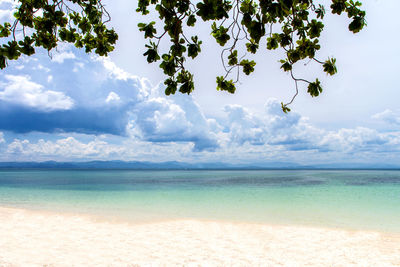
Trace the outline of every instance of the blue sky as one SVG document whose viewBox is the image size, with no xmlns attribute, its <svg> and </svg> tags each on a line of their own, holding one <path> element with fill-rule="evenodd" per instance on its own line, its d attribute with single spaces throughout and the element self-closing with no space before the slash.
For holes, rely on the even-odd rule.
<svg viewBox="0 0 400 267">
<path fill-rule="evenodd" d="M 134 13 L 135 1 L 106 1 L 120 39 L 115 51 L 107 58 L 90 55 L 63 44 L 49 57 L 46 52 L 40 51 L 34 56 L 10 63 L 0 74 L 0 161 L 52 161 L 123 160 L 164 161 L 173 160 L 191 162 L 264 163 L 280 161 L 307 164 L 341 163 L 400 164 L 400 95 L 397 75 L 400 58 L 396 45 L 400 39 L 395 33 L 399 25 L 395 12 L 398 4 L 395 0 L 364 1 L 369 26 L 357 36 L 347 32 L 346 17 L 328 16 L 322 44 L 321 59 L 333 55 L 337 58 L 339 73 L 334 77 L 328 77 L 313 65 L 296 68 L 297 76 L 311 77 L 318 76 L 324 82 L 324 92 L 319 98 L 311 98 L 304 87 L 288 115 L 280 110 L 280 102 L 289 101 L 294 89 L 291 79 L 279 69 L 280 54 L 263 51 L 256 55 L 257 65 L 254 75 L 243 77 L 235 95 L 215 91 L 215 77 L 221 73 L 218 45 L 208 37 L 209 29 L 207 25 L 197 30 L 204 41 L 201 55 L 197 61 L 188 65 L 195 74 L 196 89 L 192 96 L 182 95 L 164 96 L 163 75 L 156 64 L 149 65 L 142 55 L 145 42 L 136 27 L 137 22 L 149 20 Z M 5 20 L 9 15 L 8 9 L 13 1 L 3 0 L 0 5 L 0 20 Z"/>
</svg>

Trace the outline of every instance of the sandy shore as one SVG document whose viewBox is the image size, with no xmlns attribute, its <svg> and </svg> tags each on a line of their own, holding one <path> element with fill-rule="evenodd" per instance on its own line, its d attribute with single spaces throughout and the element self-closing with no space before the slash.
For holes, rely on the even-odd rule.
<svg viewBox="0 0 400 267">
<path fill-rule="evenodd" d="M 371 232 L 288 226 L 185 220 L 136 224 L 132 223 L 100 221 L 90 217 L 32 211 L 7 208 L 0 208 L 0 266 L 156 266 L 185 265 L 192 266 L 204 265 L 209 266 L 357 266 L 400 266 L 400 235 Z"/>
</svg>

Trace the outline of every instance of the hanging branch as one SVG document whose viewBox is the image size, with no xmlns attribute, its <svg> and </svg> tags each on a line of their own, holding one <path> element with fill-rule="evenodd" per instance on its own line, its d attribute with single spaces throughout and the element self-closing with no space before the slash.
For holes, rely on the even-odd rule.
<svg viewBox="0 0 400 267">
<path fill-rule="evenodd" d="M 168 77 L 165 81 L 166 89 L 166 94 L 174 94 L 178 88 L 181 93 L 190 93 L 194 90 L 193 76 L 182 65 L 187 57 L 195 58 L 201 51 L 200 46 L 201 42 L 197 36 L 192 36 L 190 41 L 183 33 L 186 27 L 193 27 L 199 19 L 212 22 L 211 27 L 211 34 L 219 45 L 223 48 L 220 55 L 225 74 L 217 77 L 217 90 L 226 91 L 234 93 L 238 82 L 240 70 L 248 76 L 254 71 L 256 62 L 246 58 L 247 54 L 239 55 L 237 47 L 245 47 L 248 53 L 255 54 L 259 49 L 260 41 L 265 37 L 267 51 L 282 48 L 285 53 L 285 58 L 281 60 L 281 69 L 289 73 L 294 82 L 295 92 L 290 101 L 282 106 L 284 113 L 291 110 L 287 107 L 293 103 L 299 92 L 299 82 L 307 83 L 308 87 L 308 93 L 312 96 L 318 96 L 322 91 L 321 83 L 317 78 L 314 82 L 294 77 L 292 70 L 295 63 L 305 60 L 311 60 L 322 65 L 325 72 L 330 75 L 334 75 L 337 71 L 334 58 L 329 58 L 324 62 L 316 59 L 315 55 L 320 48 L 319 38 L 324 26 L 323 21 L 326 9 L 322 5 L 316 6 L 312 0 L 265 0 L 261 1 L 249 0 L 236 0 L 232 2 L 225 0 L 205 0 L 198 2 L 195 7 L 189 0 L 156 1 L 140 0 L 137 11 L 145 15 L 149 13 L 148 7 L 153 4 L 172 42 L 170 50 L 166 53 L 159 55 L 159 43 L 165 32 L 160 38 L 155 36 L 156 32 L 155 22 L 145 23 L 140 23 L 139 28 L 150 41 L 145 54 L 149 63 L 155 62 L 161 59 L 160 67 Z M 356 34 L 366 25 L 365 18 L 365 12 L 359 9 L 361 2 L 351 0 L 332 0 L 331 9 L 332 13 L 340 15 L 345 12 L 352 21 L 349 26 L 349 30 Z M 230 79 L 230 75 L 236 75 L 235 79 Z M 151 40 L 158 39 L 157 45 Z M 187 87 L 188 82 L 193 87 Z"/>
</svg>

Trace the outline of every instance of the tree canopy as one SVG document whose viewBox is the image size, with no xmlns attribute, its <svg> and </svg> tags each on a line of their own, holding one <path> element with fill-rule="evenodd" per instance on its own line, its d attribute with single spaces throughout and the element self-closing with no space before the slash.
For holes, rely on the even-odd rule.
<svg viewBox="0 0 400 267">
<path fill-rule="evenodd" d="M 190 94 L 195 88 L 193 74 L 184 66 L 188 58 L 195 59 L 201 52 L 202 42 L 197 35 L 188 36 L 187 32 L 190 27 L 195 27 L 202 22 L 211 22 L 211 34 L 222 48 L 221 59 L 225 74 L 216 77 L 217 90 L 234 93 L 241 72 L 248 76 L 255 70 L 256 62 L 247 58 L 247 53 L 254 54 L 260 49 L 260 41 L 266 38 L 266 50 L 283 49 L 285 57 L 280 60 L 282 70 L 289 73 L 295 84 L 296 92 L 291 101 L 281 106 L 284 112 L 290 111 L 288 106 L 298 94 L 298 82 L 306 83 L 308 92 L 313 98 L 322 92 L 321 82 L 317 79 L 312 81 L 296 77 L 293 71 L 293 65 L 305 60 L 317 62 L 328 75 L 334 75 L 337 71 L 335 58 L 320 60 L 315 56 L 321 47 L 319 39 L 324 27 L 325 7 L 314 0 L 204 0 L 197 1 L 183 0 L 138 0 L 137 12 L 147 16 L 150 12 L 157 13 L 162 24 L 161 32 L 154 21 L 138 24 L 139 29 L 149 41 L 144 55 L 149 63 L 160 62 L 159 66 L 167 77 L 165 81 L 167 95 L 178 92 Z M 72 43 L 77 47 L 104 56 L 113 50 L 118 37 L 117 33 L 106 24 L 112 19 L 100 0 L 19 0 L 14 14 L 15 20 L 0 24 L 0 69 L 6 68 L 8 60 L 17 60 L 22 54 L 30 56 L 35 53 L 35 47 L 41 47 L 49 51 L 57 47 L 60 42 Z M 356 34 L 366 25 L 365 11 L 361 10 L 361 2 L 352 0 L 330 0 L 330 11 L 334 14 L 341 15 L 345 14 L 349 19 L 348 30 Z M 161 51 L 160 41 L 167 38 L 170 45 L 166 51 Z M 243 51 L 248 51 L 242 55 Z"/>
</svg>

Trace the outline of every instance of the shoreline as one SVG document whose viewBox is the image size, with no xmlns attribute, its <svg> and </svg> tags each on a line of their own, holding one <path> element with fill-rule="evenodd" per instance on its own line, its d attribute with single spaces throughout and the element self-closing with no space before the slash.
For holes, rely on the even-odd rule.
<svg viewBox="0 0 400 267">
<path fill-rule="evenodd" d="M 279 225 L 188 219 L 182 219 L 137 223 L 103 219 L 81 214 L 76 215 L 59 212 L 42 211 L 4 207 L 0 206 L 0 266 L 41 266 L 45 265 L 58 266 L 106 266 L 159 265 L 238 265 L 287 266 L 400 266 L 400 235 L 374 231 L 322 228 L 305 226 Z"/>
<path fill-rule="evenodd" d="M 18 211 L 22 211 L 44 215 L 44 214 L 71 217 L 78 217 L 87 219 L 94 222 L 117 223 L 136 225 L 154 223 L 160 223 L 178 221 L 196 221 L 208 223 L 217 222 L 217 223 L 242 224 L 247 225 L 279 227 L 295 227 L 315 229 L 321 229 L 351 232 L 363 232 L 378 233 L 388 235 L 400 236 L 400 230 L 396 228 L 395 230 L 373 228 L 362 226 L 337 225 L 337 224 L 328 225 L 321 223 L 298 223 L 283 221 L 271 221 L 249 220 L 226 218 L 198 217 L 182 217 L 170 215 L 160 216 L 150 215 L 146 214 L 145 216 L 138 218 L 138 215 L 130 217 L 131 216 L 121 216 L 121 214 L 117 214 L 106 212 L 102 213 L 83 211 L 75 209 L 64 209 L 65 207 L 58 208 L 50 207 L 42 208 L 44 207 L 9 205 L 2 203 L 0 206 L 0 211 L 8 209 Z"/>
</svg>

